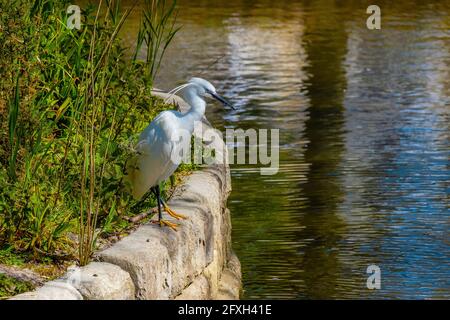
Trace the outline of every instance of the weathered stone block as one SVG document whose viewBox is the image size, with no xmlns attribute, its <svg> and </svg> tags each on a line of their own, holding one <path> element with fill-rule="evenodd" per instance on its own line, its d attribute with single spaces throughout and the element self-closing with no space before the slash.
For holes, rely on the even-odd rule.
<svg viewBox="0 0 450 320">
<path fill-rule="evenodd" d="M 178 300 L 204 300 L 211 299 L 210 287 L 207 278 L 203 275 L 199 275 L 201 276 L 196 277 L 192 283 L 186 288 L 182 291 L 183 292 L 174 299 Z"/>
<path fill-rule="evenodd" d="M 33 291 L 17 295 L 11 298 L 13 300 L 83 300 L 82 296 L 70 283 L 60 280 L 57 280 L 48 282 L 43 286 Z"/>
<path fill-rule="evenodd" d="M 241 285 L 241 268 L 240 263 L 236 255 L 232 253 L 226 267 L 223 271 L 219 283 L 219 289 L 217 294 L 213 299 L 224 300 L 235 300 L 239 299 L 240 295 Z"/>
<path fill-rule="evenodd" d="M 134 300 L 135 296 L 135 288 L 132 280 L 129 274 L 118 266 L 109 263 L 97 262 L 91 262 L 86 266 L 74 269 L 67 273 L 65 278 L 80 292 L 84 299 L 89 300 Z"/>
</svg>

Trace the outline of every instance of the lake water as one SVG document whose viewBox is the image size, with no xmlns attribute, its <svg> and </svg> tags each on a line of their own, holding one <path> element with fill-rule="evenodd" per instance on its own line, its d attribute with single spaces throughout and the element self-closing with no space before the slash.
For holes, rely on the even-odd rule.
<svg viewBox="0 0 450 320">
<path fill-rule="evenodd" d="M 376 1 L 381 8 L 381 30 L 368 30 L 366 26 L 367 12 L 363 2 L 311 1 L 210 1 L 178 0 L 179 21 L 183 26 L 167 54 L 156 85 L 167 90 L 194 76 L 201 76 L 215 84 L 218 90 L 239 108 L 234 112 L 215 103 L 208 104 L 207 117 L 217 128 L 280 129 L 280 169 L 278 175 L 260 176 L 260 165 L 232 165 L 233 190 L 229 199 L 233 228 L 233 247 L 241 262 L 243 274 L 243 298 L 294 298 L 305 299 L 328 298 L 450 298 L 450 105 L 450 2 Z M 373 263 L 381 268 L 381 290 L 368 290 L 366 268 Z M 132 42 L 139 24 L 139 14 L 135 12 L 126 26 L 125 38 Z"/>
</svg>

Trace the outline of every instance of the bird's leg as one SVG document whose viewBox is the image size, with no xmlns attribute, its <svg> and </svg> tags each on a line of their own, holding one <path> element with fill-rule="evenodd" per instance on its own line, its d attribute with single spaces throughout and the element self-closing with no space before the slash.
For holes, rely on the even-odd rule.
<svg viewBox="0 0 450 320">
<path fill-rule="evenodd" d="M 187 219 L 187 217 L 183 215 L 177 213 L 171 209 L 163 199 L 161 199 L 161 201 L 163 205 L 164 209 L 169 215 L 178 220 L 183 219 Z"/>
<path fill-rule="evenodd" d="M 159 192 L 159 186 L 152 190 L 156 191 L 155 192 L 157 200 L 158 214 L 158 221 L 161 221 L 162 219 L 161 204 Z"/>
<path fill-rule="evenodd" d="M 164 226 L 164 225 L 169 227 L 175 231 L 177 231 L 177 224 L 173 223 L 170 222 L 162 219 L 162 215 L 161 204 L 162 201 L 160 196 L 160 192 L 159 185 L 155 186 L 157 187 L 152 188 L 152 190 L 155 194 L 157 199 L 158 213 L 158 221 L 154 223 L 158 223 L 161 227 Z"/>
</svg>

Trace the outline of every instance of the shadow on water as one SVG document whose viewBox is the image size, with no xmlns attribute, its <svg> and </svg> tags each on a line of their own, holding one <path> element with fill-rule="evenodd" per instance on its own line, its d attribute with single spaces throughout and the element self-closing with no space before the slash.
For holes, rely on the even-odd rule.
<svg viewBox="0 0 450 320">
<path fill-rule="evenodd" d="M 309 100 L 309 106 L 307 110 L 308 118 L 305 122 L 304 138 L 308 141 L 305 146 L 304 160 L 309 166 L 305 182 L 299 184 L 298 189 L 299 194 L 305 197 L 308 208 L 299 217 L 299 223 L 307 227 L 297 234 L 299 239 L 304 239 L 305 244 L 302 248 L 302 259 L 298 261 L 297 267 L 304 270 L 304 290 L 299 291 L 298 297 L 305 298 L 328 298 L 336 296 L 338 288 L 336 281 L 340 278 L 340 262 L 337 252 L 337 242 L 341 239 L 345 224 L 337 213 L 340 204 L 343 200 L 343 191 L 341 187 L 339 168 L 344 147 L 344 110 L 343 101 L 345 97 L 346 82 L 345 71 L 342 63 L 346 54 L 347 34 L 344 20 L 340 19 L 343 13 L 337 13 L 334 4 L 330 2 L 329 10 L 325 10 L 321 15 L 305 17 L 304 22 L 305 28 L 304 43 L 306 55 L 310 58 L 305 70 L 309 78 L 304 88 L 305 94 Z M 314 9 L 318 2 L 313 2 L 305 5 L 304 10 L 309 11 Z M 316 34 L 328 36 L 316 39 Z"/>
</svg>

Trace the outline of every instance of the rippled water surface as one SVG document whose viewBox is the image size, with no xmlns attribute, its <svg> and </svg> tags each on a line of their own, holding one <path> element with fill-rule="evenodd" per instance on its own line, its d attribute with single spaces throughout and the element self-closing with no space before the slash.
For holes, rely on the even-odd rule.
<svg viewBox="0 0 450 320">
<path fill-rule="evenodd" d="M 358 2 L 320 1 L 208 1 L 180 0 L 179 5 L 179 21 L 183 27 L 168 53 L 158 81 L 159 87 L 168 89 L 195 75 L 207 78 L 239 108 L 235 111 L 225 110 L 216 104 L 210 104 L 206 115 L 217 128 L 280 128 L 280 171 L 276 175 L 262 176 L 257 165 L 232 166 L 233 191 L 229 200 L 233 226 L 233 247 L 242 262 L 244 298 L 450 298 L 450 216 L 449 212 L 450 172 L 450 3 L 442 1 L 434 3 L 414 1 L 376 2 L 382 8 L 382 30 L 366 29 L 366 6 Z M 382 290 L 368 290 L 366 268 L 372 264 L 379 265 L 382 273 Z M 138 15 L 126 26 L 131 39 L 138 25 Z"/>
</svg>

